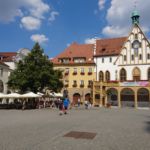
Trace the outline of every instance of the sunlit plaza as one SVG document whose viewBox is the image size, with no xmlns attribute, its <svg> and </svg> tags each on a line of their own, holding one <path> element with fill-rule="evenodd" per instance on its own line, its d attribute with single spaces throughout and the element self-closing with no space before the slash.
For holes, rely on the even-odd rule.
<svg viewBox="0 0 150 150">
<path fill-rule="evenodd" d="M 85 108 L 81 106 L 81 108 L 74 108 L 69 111 L 67 115 L 59 116 L 59 111 L 55 108 L 51 109 L 49 108 L 45 109 L 25 110 L 0 110 L 0 149 L 3 150 L 75 150 L 79 149 L 86 150 L 148 150 L 150 149 L 150 115 L 149 110 L 143 109 L 135 109 L 125 108 L 121 109 L 117 108 L 92 108 L 85 110 Z M 73 133 L 70 137 L 65 135 L 71 132 Z M 94 133 L 94 137 L 90 137 L 90 133 Z M 74 132 L 80 132 L 78 134 Z"/>
</svg>

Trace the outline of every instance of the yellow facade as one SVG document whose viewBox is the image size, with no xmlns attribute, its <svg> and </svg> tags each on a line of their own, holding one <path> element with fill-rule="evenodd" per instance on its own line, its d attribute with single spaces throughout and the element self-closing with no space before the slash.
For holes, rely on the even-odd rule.
<svg viewBox="0 0 150 150">
<path fill-rule="evenodd" d="M 68 91 L 68 95 L 71 101 L 73 101 L 74 98 L 73 98 L 75 94 L 78 94 L 82 102 L 84 102 L 86 94 L 90 94 L 91 96 L 91 92 L 93 80 L 95 80 L 95 75 L 94 70 L 95 64 L 83 64 L 79 63 L 81 64 L 68 64 L 54 65 L 54 68 L 57 69 L 62 70 L 63 72 L 63 78 L 64 88 L 62 90 L 62 94 L 64 90 L 66 90 Z"/>
</svg>

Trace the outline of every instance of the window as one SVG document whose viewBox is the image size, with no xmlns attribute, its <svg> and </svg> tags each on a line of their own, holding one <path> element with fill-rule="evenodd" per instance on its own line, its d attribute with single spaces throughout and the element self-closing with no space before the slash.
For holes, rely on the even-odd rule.
<svg viewBox="0 0 150 150">
<path fill-rule="evenodd" d="M 120 80 L 121 82 L 126 81 L 126 71 L 123 67 L 120 71 Z"/>
<path fill-rule="evenodd" d="M 77 73 L 77 68 L 74 68 L 73 75 L 76 75 Z"/>
<path fill-rule="evenodd" d="M 65 71 L 65 75 L 68 75 L 69 73 L 69 68 L 66 68 Z"/>
<path fill-rule="evenodd" d="M 140 79 L 140 69 L 136 67 L 136 68 L 133 69 L 133 80 L 135 81 L 139 81 Z"/>
<path fill-rule="evenodd" d="M 135 34 L 134 37 L 136 39 L 138 39 L 138 34 Z"/>
<path fill-rule="evenodd" d="M 106 71 L 106 78 L 105 76 L 106 81 L 110 81 L 110 72 L 108 71 Z"/>
<path fill-rule="evenodd" d="M 147 59 L 150 59 L 150 54 L 147 54 Z"/>
<path fill-rule="evenodd" d="M 139 60 L 142 60 L 142 54 L 139 54 Z"/>
<path fill-rule="evenodd" d="M 77 87 L 77 81 L 75 80 L 73 80 L 73 87 Z"/>
<path fill-rule="evenodd" d="M 124 61 L 126 61 L 126 55 L 124 55 Z"/>
<path fill-rule="evenodd" d="M 84 80 L 80 80 L 80 87 L 84 87 Z"/>
<path fill-rule="evenodd" d="M 92 80 L 89 80 L 88 83 L 88 87 L 91 88 L 92 86 Z"/>
<path fill-rule="evenodd" d="M 102 71 L 100 71 L 99 74 L 99 81 L 104 81 L 104 75 Z"/>
<path fill-rule="evenodd" d="M 0 68 L 0 75 L 2 78 L 3 74 L 3 70 L 4 69 Z"/>
<path fill-rule="evenodd" d="M 131 59 L 133 62 L 134 58 L 134 55 L 131 55 Z"/>
<path fill-rule="evenodd" d="M 88 75 L 91 75 L 92 73 L 92 68 L 89 68 L 88 71 Z"/>
<path fill-rule="evenodd" d="M 112 58 L 110 56 L 110 62 L 112 62 Z"/>
<path fill-rule="evenodd" d="M 150 82 L 150 67 L 148 70 L 148 79 Z"/>
<path fill-rule="evenodd" d="M 104 63 L 104 58 L 102 58 L 102 63 Z"/>
</svg>

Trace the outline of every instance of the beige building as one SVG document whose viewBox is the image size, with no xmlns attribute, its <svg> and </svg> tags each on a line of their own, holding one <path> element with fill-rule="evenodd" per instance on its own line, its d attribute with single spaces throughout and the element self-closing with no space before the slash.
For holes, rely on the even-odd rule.
<svg viewBox="0 0 150 150">
<path fill-rule="evenodd" d="M 141 29 L 139 25 L 139 15 L 137 11 L 132 12 L 132 29 L 128 36 L 119 38 L 105 39 L 96 40 L 96 49 L 94 57 L 94 61 L 96 62 L 96 80 L 93 85 L 93 101 L 94 105 L 105 106 L 109 104 L 120 107 L 150 107 L 150 43 Z"/>
<path fill-rule="evenodd" d="M 94 67 L 95 69 L 95 64 L 93 60 L 93 51 L 94 45 L 92 44 L 81 44 L 73 43 L 68 47 L 60 54 L 52 60 L 55 69 L 59 69 L 63 71 L 63 80 L 64 86 L 62 92 L 64 95 L 68 95 L 70 100 L 76 104 L 79 98 L 82 102 L 86 99 L 87 100 L 91 100 L 91 95 L 92 83 L 95 78 Z"/>
</svg>

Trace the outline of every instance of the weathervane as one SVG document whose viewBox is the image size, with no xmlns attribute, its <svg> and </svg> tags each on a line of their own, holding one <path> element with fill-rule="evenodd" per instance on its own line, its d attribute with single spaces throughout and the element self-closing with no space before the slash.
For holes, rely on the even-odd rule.
<svg viewBox="0 0 150 150">
<path fill-rule="evenodd" d="M 134 8 L 136 11 L 137 5 L 137 0 L 135 0 L 134 3 Z"/>
</svg>

